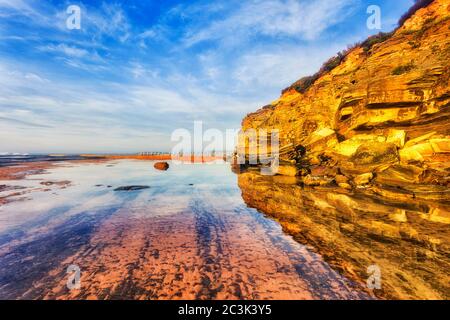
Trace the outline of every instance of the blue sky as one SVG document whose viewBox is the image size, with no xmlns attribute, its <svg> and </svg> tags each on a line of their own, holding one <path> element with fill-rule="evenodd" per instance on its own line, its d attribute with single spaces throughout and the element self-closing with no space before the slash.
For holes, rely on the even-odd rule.
<svg viewBox="0 0 450 320">
<path fill-rule="evenodd" d="M 366 27 L 368 5 L 380 5 L 383 31 L 393 30 L 398 19 L 412 4 L 414 0 L 322 0 L 176 1 L 172 0 L 84 1 L 0 0 L 0 152 L 110 152 L 169 151 L 173 144 L 170 140 L 171 132 L 178 128 L 192 129 L 194 120 L 203 121 L 205 128 L 236 129 L 245 115 L 278 98 L 281 90 L 302 76 L 314 73 L 325 60 L 347 46 L 377 32 Z M 68 5 L 78 5 L 81 9 L 81 30 L 69 30 L 66 26 Z"/>
</svg>

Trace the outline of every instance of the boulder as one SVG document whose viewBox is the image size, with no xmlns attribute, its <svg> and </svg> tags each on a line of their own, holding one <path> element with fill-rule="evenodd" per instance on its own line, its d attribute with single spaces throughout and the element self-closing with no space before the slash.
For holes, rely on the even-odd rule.
<svg viewBox="0 0 450 320">
<path fill-rule="evenodd" d="M 350 184 L 346 183 L 338 183 L 338 185 L 339 187 L 344 189 L 351 190 L 352 188 L 352 186 Z"/>
<path fill-rule="evenodd" d="M 404 147 L 406 148 L 423 143 L 427 141 L 437 134 L 436 133 L 434 130 L 433 132 L 429 132 L 420 136 L 410 140 L 405 143 Z"/>
<path fill-rule="evenodd" d="M 327 186 L 332 184 L 334 180 L 334 179 L 321 176 L 317 176 L 307 175 L 307 176 L 303 178 L 303 181 L 304 185 L 311 186 Z"/>
<path fill-rule="evenodd" d="M 279 165 L 278 168 L 277 174 L 285 176 L 295 177 L 295 176 L 299 175 L 299 170 L 296 166 L 286 165 Z"/>
<path fill-rule="evenodd" d="M 423 179 L 424 173 L 424 168 L 420 166 L 409 165 L 401 164 L 395 164 L 377 173 L 377 182 L 385 183 L 390 184 L 397 182 L 412 183 L 421 183 Z"/>
<path fill-rule="evenodd" d="M 423 142 L 425 143 L 416 144 L 406 147 L 399 152 L 400 157 L 401 161 L 405 163 L 412 162 L 423 162 L 427 157 L 431 157 L 434 153 L 433 147 L 432 146 L 430 142 Z"/>
<path fill-rule="evenodd" d="M 355 154 L 360 146 L 366 143 L 381 142 L 379 143 L 386 142 L 386 137 L 375 134 L 358 134 L 349 139 L 343 141 L 335 146 L 334 145 L 334 150 L 337 154 L 342 156 L 349 157 Z"/>
<path fill-rule="evenodd" d="M 167 171 L 169 168 L 169 164 L 166 162 L 158 162 L 154 164 L 154 168 L 158 170 L 165 171 Z"/>
<path fill-rule="evenodd" d="M 398 162 L 399 157 L 397 147 L 393 143 L 371 142 L 366 142 L 361 145 L 350 159 L 350 161 L 356 165 L 375 165 Z"/>
<path fill-rule="evenodd" d="M 315 166 L 311 168 L 311 175 L 314 176 L 322 176 L 335 177 L 337 173 L 337 169 L 336 167 L 322 166 Z"/>
<path fill-rule="evenodd" d="M 354 178 L 354 183 L 358 186 L 366 185 L 369 184 L 374 177 L 373 173 L 367 173 L 359 175 Z"/>
<path fill-rule="evenodd" d="M 433 149 L 436 153 L 450 153 L 450 137 L 446 137 L 448 138 L 444 138 L 430 139 L 430 143 Z"/>
<path fill-rule="evenodd" d="M 338 144 L 338 141 L 336 136 L 335 131 L 329 128 L 321 128 L 312 133 L 309 137 L 307 143 L 309 152 L 316 152 L 321 151 L 328 148 L 332 148 Z"/>
<path fill-rule="evenodd" d="M 406 134 L 404 130 L 390 129 L 388 133 L 387 140 L 388 143 L 392 143 L 396 145 L 399 148 L 403 148 L 404 144 L 405 146 Z"/>
<path fill-rule="evenodd" d="M 408 162 L 415 161 L 422 162 L 426 160 L 430 159 L 432 160 L 435 155 L 444 154 L 450 154 L 450 138 L 436 138 L 428 139 L 433 135 L 428 134 L 407 142 L 404 148 L 399 151 L 401 162 Z"/>
<path fill-rule="evenodd" d="M 346 184 L 350 181 L 349 180 L 346 176 L 342 175 L 336 175 L 335 179 L 336 183 L 340 184 L 342 183 Z"/>
</svg>

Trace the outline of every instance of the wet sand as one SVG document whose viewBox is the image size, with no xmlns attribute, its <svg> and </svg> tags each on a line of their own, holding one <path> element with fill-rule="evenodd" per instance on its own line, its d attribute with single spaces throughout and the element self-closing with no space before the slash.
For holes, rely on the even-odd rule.
<svg viewBox="0 0 450 320">
<path fill-rule="evenodd" d="M 54 165 L 54 163 L 48 162 L 31 162 L 29 163 L 24 163 L 20 165 L 14 166 L 10 166 L 0 167 L 0 181 L 13 180 L 19 180 L 24 178 L 28 175 L 44 173 L 46 168 L 47 169 Z"/>
<path fill-rule="evenodd" d="M 50 168 L 45 175 L 28 176 L 19 182 L 29 191 L 27 200 L 0 205 L 0 257 L 0 297 L 6 299 L 371 299 L 364 283 L 351 280 L 338 272 L 310 247 L 297 242 L 283 231 L 280 225 L 244 203 L 237 185 L 237 177 L 232 174 L 228 165 L 174 165 L 166 172 L 156 172 L 151 162 L 124 160 L 94 163 L 70 163 Z M 81 288 L 69 290 L 66 285 L 68 278 L 67 267 L 74 264 L 81 268 Z M 128 192 L 114 192 L 113 188 L 124 185 L 148 185 L 150 189 Z M 49 185 L 50 190 L 34 189 L 44 181 L 72 181 L 69 186 Z"/>
</svg>

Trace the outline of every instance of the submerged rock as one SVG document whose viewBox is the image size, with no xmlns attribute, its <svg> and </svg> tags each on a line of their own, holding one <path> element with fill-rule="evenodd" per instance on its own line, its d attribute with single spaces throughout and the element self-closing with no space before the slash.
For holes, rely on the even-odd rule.
<svg viewBox="0 0 450 320">
<path fill-rule="evenodd" d="M 277 174 L 294 177 L 298 175 L 299 175 L 299 169 L 296 167 L 292 165 L 279 165 L 278 167 Z"/>
<path fill-rule="evenodd" d="M 339 187 L 344 189 L 351 190 L 352 188 L 352 186 L 350 184 L 346 183 L 338 183 L 338 185 Z"/>
<path fill-rule="evenodd" d="M 134 191 L 146 189 L 151 188 L 148 186 L 143 186 L 136 185 L 132 186 L 122 186 L 115 189 L 113 190 L 116 191 Z"/>
<path fill-rule="evenodd" d="M 165 171 L 167 171 L 169 168 L 169 164 L 166 162 L 158 162 L 154 164 L 154 168 L 158 170 Z"/>
<path fill-rule="evenodd" d="M 334 180 L 334 179 L 328 177 L 318 176 L 307 175 L 307 176 L 303 178 L 303 184 L 309 186 L 327 186 L 333 184 Z"/>
<path fill-rule="evenodd" d="M 71 183 L 72 182 L 68 181 L 64 180 L 66 181 L 45 181 L 40 183 L 41 185 L 46 186 L 54 186 L 54 185 L 58 186 L 62 186 L 62 187 L 70 185 Z"/>
</svg>

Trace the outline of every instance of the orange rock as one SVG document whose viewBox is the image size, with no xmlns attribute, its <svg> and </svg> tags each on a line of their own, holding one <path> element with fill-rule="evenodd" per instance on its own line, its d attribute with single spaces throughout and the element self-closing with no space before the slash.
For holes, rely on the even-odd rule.
<svg viewBox="0 0 450 320">
<path fill-rule="evenodd" d="M 154 164 L 154 168 L 158 170 L 165 171 L 167 171 L 169 168 L 169 164 L 166 162 L 158 162 Z"/>
<path fill-rule="evenodd" d="M 355 184 L 359 186 L 361 185 L 365 185 L 370 183 L 374 176 L 372 173 L 367 173 L 359 175 L 354 179 Z"/>
</svg>

